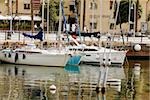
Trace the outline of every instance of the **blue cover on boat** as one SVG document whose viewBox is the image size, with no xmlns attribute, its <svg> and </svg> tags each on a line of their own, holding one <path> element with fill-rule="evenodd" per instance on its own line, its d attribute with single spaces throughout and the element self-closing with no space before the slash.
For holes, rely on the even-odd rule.
<svg viewBox="0 0 150 100">
<path fill-rule="evenodd" d="M 41 41 L 43 41 L 43 33 L 42 29 L 38 32 L 39 33 L 35 35 L 27 34 L 28 33 L 24 33 L 22 34 L 26 37 L 37 39 L 39 39 Z"/>
<path fill-rule="evenodd" d="M 81 56 L 80 55 L 76 55 L 71 57 L 70 58 L 67 63 L 67 64 L 72 65 L 79 65 L 81 58 Z"/>
</svg>

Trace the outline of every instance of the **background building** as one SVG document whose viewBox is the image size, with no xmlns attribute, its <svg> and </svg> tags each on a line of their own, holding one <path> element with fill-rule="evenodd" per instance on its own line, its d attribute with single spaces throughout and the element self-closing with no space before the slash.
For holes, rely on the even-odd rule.
<svg viewBox="0 0 150 100">
<path fill-rule="evenodd" d="M 109 24 L 110 8 L 110 2 L 107 0 L 103 0 L 103 2 L 100 2 L 100 0 L 81 0 L 81 14 L 79 14 L 83 16 L 80 16 L 81 31 L 82 29 L 83 31 L 83 27 L 86 27 L 88 32 L 96 32 L 101 30 L 102 33 L 107 32 L 109 28 L 108 26 Z M 102 8 L 101 6 L 102 4 Z M 101 26 L 100 24 L 101 22 Z"/>
<path fill-rule="evenodd" d="M 95 32 L 99 31 L 102 33 L 106 33 L 110 30 L 109 29 L 110 16 L 112 12 L 112 5 L 114 0 L 63 0 L 64 2 L 64 9 L 65 15 L 67 19 L 67 23 L 70 23 L 70 30 L 72 26 L 76 21 L 76 14 L 78 17 L 78 21 L 80 26 L 80 30 L 82 31 L 91 32 Z M 31 16 L 31 0 L 12 0 L 12 7 L 9 6 L 9 0 L 0 0 L 0 15 L 9 15 L 10 13 L 10 8 L 14 8 L 12 10 L 13 15 L 26 15 Z M 144 23 L 148 23 L 148 31 L 150 31 L 150 22 L 148 22 L 147 17 L 150 13 L 150 0 L 139 0 L 139 4 L 140 4 L 142 9 L 142 13 L 141 18 L 136 21 L 138 21 L 137 26 L 137 31 L 140 31 L 141 29 L 141 23 L 146 22 Z M 38 15 L 40 10 L 41 2 L 43 0 L 32 0 L 33 2 L 33 13 L 34 15 Z M 128 23 L 124 23 L 123 25 L 122 23 L 123 29 L 126 32 L 128 32 Z M 74 7 L 78 8 L 76 13 Z M 118 30 L 119 32 L 119 28 L 118 26 Z M 47 0 L 45 0 L 46 3 Z M 133 0 L 136 1 L 138 0 Z"/>
<path fill-rule="evenodd" d="M 9 15 L 10 13 L 10 8 L 12 8 L 12 12 L 13 14 L 22 15 L 31 15 L 31 0 L 0 0 L 0 7 L 1 5 L 0 11 L 2 15 Z M 32 0 L 33 4 L 34 15 L 37 15 L 39 13 L 40 5 L 40 0 Z M 12 6 L 10 6 L 10 1 L 12 1 Z"/>
<path fill-rule="evenodd" d="M 38 16 L 41 4 L 40 0 L 32 0 L 33 7 L 32 8 L 34 9 L 31 9 L 31 0 L 0 0 L 0 7 L 1 5 L 0 11 L 0 15 L 4 16 L 4 19 L 0 19 L 0 24 L 1 22 L 0 28 L 6 30 L 4 29 L 8 30 L 10 26 L 11 18 L 12 20 L 13 27 L 12 25 L 13 30 L 17 30 L 20 29 L 27 30 L 25 29 L 31 30 L 32 26 L 31 28 L 31 24 L 32 16 L 30 15 L 33 15 L 34 22 L 38 22 L 41 21 L 41 18 Z M 32 12 L 33 10 L 33 14 Z"/>
</svg>

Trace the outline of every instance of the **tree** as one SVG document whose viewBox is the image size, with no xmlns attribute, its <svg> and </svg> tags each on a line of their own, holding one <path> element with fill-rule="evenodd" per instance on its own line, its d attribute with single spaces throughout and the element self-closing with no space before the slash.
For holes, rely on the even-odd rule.
<svg viewBox="0 0 150 100">
<path fill-rule="evenodd" d="M 61 0 L 48 0 L 50 1 L 49 6 L 49 22 L 53 24 L 54 26 L 57 22 L 58 23 L 59 7 L 59 1 Z M 46 2 L 44 9 L 44 18 L 47 22 L 47 4 Z M 40 8 L 39 16 L 42 16 L 42 4 Z"/>
<path fill-rule="evenodd" d="M 122 0 L 120 1 L 119 13 L 120 13 L 120 21 L 119 18 L 117 18 L 117 24 L 121 23 L 122 24 L 122 23 L 125 23 L 128 22 L 128 16 L 129 16 L 129 0 Z M 137 6 L 138 6 L 138 9 L 137 9 L 137 19 L 141 18 L 141 14 L 142 14 L 142 8 L 141 7 L 141 5 L 138 2 L 135 2 L 135 4 L 138 4 Z M 131 16 L 131 20 L 133 20 L 133 16 Z M 116 13 L 116 9 L 114 13 Z M 132 13 L 132 15 L 134 14 Z M 137 0 L 138 1 L 138 0 Z M 133 2 L 134 2 L 134 1 Z M 119 17 L 119 16 L 118 16 Z"/>
</svg>

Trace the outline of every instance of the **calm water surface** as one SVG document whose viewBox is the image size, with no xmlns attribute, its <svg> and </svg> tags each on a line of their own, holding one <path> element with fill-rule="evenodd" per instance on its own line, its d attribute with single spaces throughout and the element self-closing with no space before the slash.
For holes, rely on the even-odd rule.
<svg viewBox="0 0 150 100">
<path fill-rule="evenodd" d="M 32 66 L 19 65 L 5 64 L 0 64 L 0 100 L 149 100 L 150 87 L 149 72 L 149 62 L 148 60 L 144 61 L 141 61 L 133 60 L 128 62 L 125 66 L 121 67 L 109 67 L 107 76 L 108 80 L 111 79 L 117 79 L 117 80 L 121 79 L 121 85 L 119 86 L 113 83 L 114 84 L 108 84 L 108 82 L 106 86 L 105 95 L 100 92 L 96 91 L 97 84 L 99 83 L 99 70 L 100 70 L 99 66 L 86 65 L 74 66 L 67 66 L 64 68 L 60 67 L 54 67 Z M 137 63 L 141 64 L 141 70 L 139 71 L 134 69 L 134 64 Z M 103 79 L 104 78 L 100 78 L 100 84 L 102 83 Z M 100 77 L 104 77 L 103 73 Z M 54 87 L 51 86 L 54 85 Z M 103 70 L 105 69 L 100 69 Z"/>
</svg>

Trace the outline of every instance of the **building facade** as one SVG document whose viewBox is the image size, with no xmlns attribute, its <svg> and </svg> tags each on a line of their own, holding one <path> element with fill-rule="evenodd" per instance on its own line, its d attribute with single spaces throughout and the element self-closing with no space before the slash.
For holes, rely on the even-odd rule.
<svg viewBox="0 0 150 100">
<path fill-rule="evenodd" d="M 89 31 L 90 32 L 101 31 L 99 32 L 104 33 L 109 32 L 110 28 L 109 30 L 110 24 L 109 24 L 111 21 L 111 15 L 113 11 L 112 9 L 113 3 L 113 1 L 116 1 L 114 0 L 80 0 L 81 5 L 79 6 L 81 7 L 80 10 L 80 25 L 81 30 L 84 30 L 85 25 L 86 27 Z M 140 31 L 142 26 L 141 27 L 141 23 L 145 22 L 148 23 L 147 20 L 146 20 L 149 13 L 150 15 L 150 0 L 139 0 L 139 4 L 140 4 L 142 9 L 142 13 L 141 18 L 137 20 L 137 31 Z M 123 25 L 123 30 L 127 32 L 128 32 L 129 28 L 129 27 L 128 23 L 124 24 Z M 148 31 L 150 27 L 150 26 L 149 23 L 148 25 Z M 138 1 L 136 0 L 132 0 L 136 2 Z M 119 31 L 119 27 L 118 25 L 118 29 Z M 93 23 L 93 27 L 92 25 Z"/>
<path fill-rule="evenodd" d="M 31 0 L 4 0 L 0 0 L 0 6 L 1 6 L 0 10 L 0 14 L 5 15 L 9 15 L 10 13 L 12 11 L 13 14 L 16 15 L 14 14 L 19 15 L 31 15 Z M 41 0 L 32 0 L 33 4 L 33 13 L 34 15 L 38 15 L 40 8 L 40 6 Z M 12 5 L 10 2 L 12 1 Z M 12 10 L 10 10 L 11 7 L 12 9 Z"/>
<path fill-rule="evenodd" d="M 103 0 L 103 2 L 100 2 L 100 0 L 81 0 L 81 9 L 80 9 L 83 14 L 84 15 L 80 14 L 83 16 L 80 16 L 81 31 L 82 30 L 83 30 L 85 26 L 88 32 L 95 32 L 99 31 L 103 32 L 103 33 L 108 31 L 109 27 L 108 28 L 109 23 L 110 13 L 110 6 L 109 6 L 110 4 L 108 3 L 111 3 L 106 0 Z"/>
<path fill-rule="evenodd" d="M 64 4 L 64 9 L 65 15 L 67 19 L 67 22 L 70 23 L 74 24 L 76 20 L 76 15 L 77 15 L 80 28 L 81 31 L 91 32 L 95 32 L 99 31 L 102 33 L 106 33 L 109 31 L 110 23 L 110 18 L 112 11 L 113 0 L 63 0 Z M 22 15 L 31 15 L 31 0 L 12 0 L 12 7 L 9 6 L 9 0 L 0 0 L 0 14 L 3 15 L 9 15 L 10 11 L 10 8 L 14 8 L 12 10 L 13 14 Z M 139 0 L 139 4 L 141 5 L 142 10 L 142 14 L 140 19 L 138 19 L 137 30 L 138 31 L 142 30 L 141 29 L 141 23 L 145 22 L 147 23 L 150 23 L 150 22 L 147 22 L 147 17 L 150 13 L 150 0 Z M 33 2 L 34 15 L 36 15 L 38 14 L 40 9 L 40 5 L 43 0 L 32 0 Z M 121 24 L 123 25 L 123 29 L 124 31 L 128 31 L 129 26 L 128 23 L 124 23 L 126 24 Z M 77 10 L 77 12 L 74 11 L 74 5 L 76 6 Z M 150 25 L 148 24 L 148 30 L 150 30 Z M 119 31 L 119 26 L 118 29 Z M 48 0 L 44 0 L 46 1 Z M 137 0 L 133 0 L 135 1 Z"/>
</svg>

